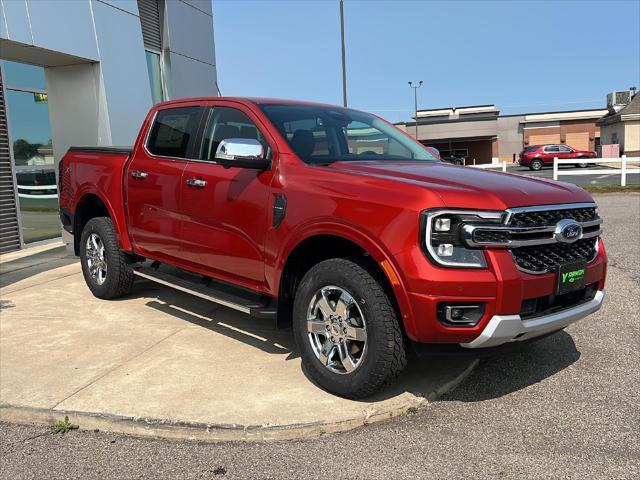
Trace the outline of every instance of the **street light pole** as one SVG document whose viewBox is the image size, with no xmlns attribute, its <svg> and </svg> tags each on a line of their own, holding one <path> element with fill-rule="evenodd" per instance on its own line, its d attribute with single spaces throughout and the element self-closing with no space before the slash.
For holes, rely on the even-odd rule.
<svg viewBox="0 0 640 480">
<path fill-rule="evenodd" d="M 343 99 L 343 103 L 344 107 L 347 107 L 347 91 L 346 68 L 346 56 L 345 41 L 344 18 L 344 4 L 343 0 L 340 0 L 340 13 L 341 35 L 341 40 L 342 62 L 342 79 Z"/>
<path fill-rule="evenodd" d="M 418 118 L 417 114 L 418 110 L 417 101 L 417 89 L 421 87 L 423 82 L 424 81 L 419 81 L 418 85 L 416 86 L 413 85 L 413 82 L 409 81 L 408 83 L 410 87 L 414 90 L 414 101 L 415 123 L 415 137 L 417 141 L 418 139 Z"/>
</svg>

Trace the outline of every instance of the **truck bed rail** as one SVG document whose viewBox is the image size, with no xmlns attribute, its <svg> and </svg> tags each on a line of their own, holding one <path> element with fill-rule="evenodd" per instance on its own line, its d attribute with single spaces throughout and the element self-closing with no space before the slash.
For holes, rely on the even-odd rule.
<svg viewBox="0 0 640 480">
<path fill-rule="evenodd" d="M 94 153 L 107 154 L 131 154 L 133 147 L 119 147 L 101 146 L 83 147 L 75 146 L 69 147 L 69 151 L 80 152 Z"/>
</svg>

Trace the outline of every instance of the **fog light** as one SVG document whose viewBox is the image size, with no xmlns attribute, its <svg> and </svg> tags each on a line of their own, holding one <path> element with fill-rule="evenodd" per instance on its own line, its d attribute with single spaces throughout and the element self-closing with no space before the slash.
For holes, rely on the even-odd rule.
<svg viewBox="0 0 640 480">
<path fill-rule="evenodd" d="M 480 320 L 484 314 L 485 306 L 484 304 L 454 304 L 440 303 L 437 308 L 438 320 L 442 323 L 452 326 L 465 327 L 470 327 L 476 325 Z"/>
<path fill-rule="evenodd" d="M 449 218 L 437 218 L 435 221 L 435 231 L 441 232 L 445 232 L 450 231 L 451 227 L 451 219 Z"/>
<path fill-rule="evenodd" d="M 453 255 L 454 249 L 452 244 L 439 244 L 437 248 L 437 255 L 441 257 L 448 257 Z"/>
</svg>

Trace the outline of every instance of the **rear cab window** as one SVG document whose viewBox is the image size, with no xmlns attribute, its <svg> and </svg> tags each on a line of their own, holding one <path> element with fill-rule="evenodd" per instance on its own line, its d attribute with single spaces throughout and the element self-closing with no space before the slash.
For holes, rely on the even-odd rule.
<svg viewBox="0 0 640 480">
<path fill-rule="evenodd" d="M 188 107 L 182 107 L 159 110 L 155 118 L 148 137 L 146 145 L 147 149 L 151 155 L 184 159 L 189 158 L 193 147 L 203 111 L 203 107 L 193 106 Z"/>
</svg>

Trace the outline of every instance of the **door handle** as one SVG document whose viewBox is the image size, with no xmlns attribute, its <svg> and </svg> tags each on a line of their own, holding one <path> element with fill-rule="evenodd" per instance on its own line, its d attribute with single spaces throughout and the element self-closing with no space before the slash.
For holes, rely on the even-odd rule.
<svg viewBox="0 0 640 480">
<path fill-rule="evenodd" d="M 190 178 L 186 180 L 186 184 L 190 186 L 197 187 L 205 187 L 207 183 L 205 180 L 198 179 L 194 178 Z"/>
<path fill-rule="evenodd" d="M 148 177 L 148 173 L 141 171 L 135 170 L 133 170 L 130 172 L 132 177 L 138 179 L 144 179 Z"/>
</svg>

